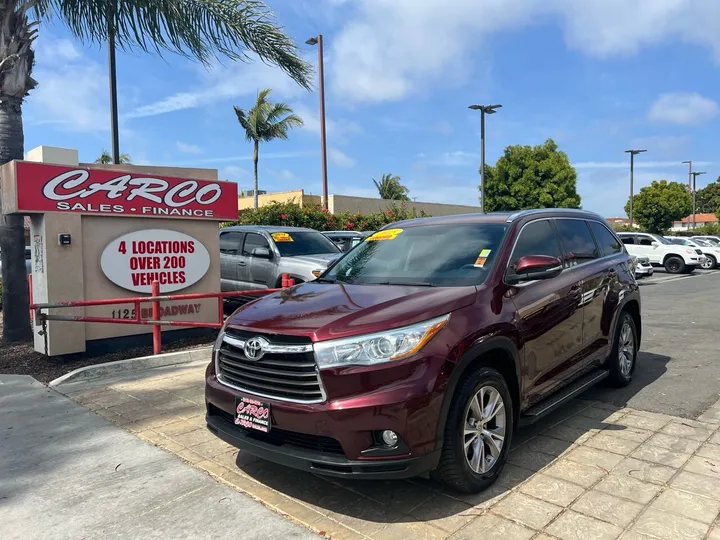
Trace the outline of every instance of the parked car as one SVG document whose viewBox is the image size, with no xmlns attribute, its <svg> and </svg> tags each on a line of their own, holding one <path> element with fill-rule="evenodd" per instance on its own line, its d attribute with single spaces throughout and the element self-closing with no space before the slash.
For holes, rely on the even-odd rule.
<svg viewBox="0 0 720 540">
<path fill-rule="evenodd" d="M 322 233 L 327 237 L 343 252 L 347 252 L 361 242 L 373 232 L 369 231 L 360 232 L 356 231 L 327 231 Z"/>
<path fill-rule="evenodd" d="M 664 267 L 667 272 L 672 274 L 691 273 L 701 264 L 702 250 L 676 245 L 659 235 L 649 233 L 621 232 L 618 234 L 628 252 L 639 257 L 644 256 L 648 257 L 652 265 Z"/>
<path fill-rule="evenodd" d="M 696 240 L 698 239 L 709 242 L 710 244 L 720 246 L 720 237 L 716 236 L 694 236 L 690 239 Z"/>
<path fill-rule="evenodd" d="M 254 226 L 235 226 L 220 229 L 221 291 L 234 291 L 281 287 L 282 274 L 287 274 L 298 283 L 314 280 L 334 261 L 343 254 L 327 237 L 317 231 L 305 228 Z"/>
<path fill-rule="evenodd" d="M 630 272 L 628 252 L 601 216 L 582 210 L 548 209 L 416 219 L 395 223 L 372 235 L 312 282 L 268 295 L 236 311 L 221 328 L 206 375 L 207 426 L 218 437 L 260 458 L 318 474 L 346 478 L 405 478 L 427 473 L 463 492 L 477 492 L 493 484 L 504 466 L 516 426 L 535 421 L 605 378 L 622 387 L 631 381 L 642 332 L 639 287 Z"/>
<path fill-rule="evenodd" d="M 640 278 L 652 276 L 654 272 L 653 268 L 648 257 L 639 257 L 634 255 L 630 255 L 632 271 L 636 278 L 640 279 Z"/>
<path fill-rule="evenodd" d="M 704 269 L 713 269 L 718 267 L 718 261 L 720 261 L 720 246 L 715 246 L 701 239 L 692 239 L 680 237 L 666 236 L 665 238 L 678 245 L 682 245 L 688 247 L 701 251 L 704 257 L 699 266 Z"/>
</svg>

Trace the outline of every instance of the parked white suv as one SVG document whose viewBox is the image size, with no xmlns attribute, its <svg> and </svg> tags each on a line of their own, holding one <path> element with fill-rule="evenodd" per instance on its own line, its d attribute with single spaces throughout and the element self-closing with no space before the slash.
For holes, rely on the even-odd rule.
<svg viewBox="0 0 720 540">
<path fill-rule="evenodd" d="M 704 269 L 713 269 L 717 267 L 720 260 L 720 245 L 715 245 L 698 238 L 694 239 L 679 237 L 674 237 L 670 236 L 665 238 L 674 243 L 679 245 L 683 245 L 687 247 L 700 249 L 705 257 L 701 262 L 700 266 Z"/>
<path fill-rule="evenodd" d="M 667 272 L 672 274 L 689 273 L 693 272 L 700 263 L 700 259 L 704 257 L 700 249 L 673 244 L 661 236 L 649 233 L 620 232 L 618 234 L 629 254 L 641 257 L 647 257 L 653 266 L 663 266 Z"/>
</svg>

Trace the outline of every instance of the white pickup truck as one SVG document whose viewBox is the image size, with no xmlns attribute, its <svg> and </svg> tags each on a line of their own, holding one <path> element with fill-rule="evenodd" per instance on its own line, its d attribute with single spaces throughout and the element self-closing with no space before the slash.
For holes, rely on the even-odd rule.
<svg viewBox="0 0 720 540">
<path fill-rule="evenodd" d="M 669 274 L 691 273 L 700 265 L 701 259 L 705 259 L 702 251 L 698 249 L 674 244 L 661 236 L 649 233 L 622 232 L 618 233 L 628 253 L 640 257 L 647 257 L 653 266 L 662 266 Z"/>
</svg>

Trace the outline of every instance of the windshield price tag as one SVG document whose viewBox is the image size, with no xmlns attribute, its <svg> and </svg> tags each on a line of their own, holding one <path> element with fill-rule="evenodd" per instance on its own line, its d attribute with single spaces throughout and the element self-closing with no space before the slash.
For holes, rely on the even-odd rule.
<svg viewBox="0 0 720 540">
<path fill-rule="evenodd" d="M 388 230 L 383 230 L 375 233 L 366 239 L 368 241 L 394 240 L 399 234 L 403 232 L 403 229 L 386 229 Z"/>
<path fill-rule="evenodd" d="M 272 237 L 275 242 L 292 242 L 294 241 L 292 237 L 288 233 L 284 232 L 275 232 L 277 233 L 272 233 Z"/>
<path fill-rule="evenodd" d="M 491 250 L 487 249 L 483 249 L 480 253 L 473 266 L 480 268 L 483 268 L 487 260 L 487 259 L 491 252 Z"/>
</svg>

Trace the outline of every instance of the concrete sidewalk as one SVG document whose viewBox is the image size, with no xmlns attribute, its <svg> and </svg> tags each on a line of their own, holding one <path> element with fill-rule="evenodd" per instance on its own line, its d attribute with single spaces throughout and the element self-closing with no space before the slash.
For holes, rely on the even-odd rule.
<svg viewBox="0 0 720 540">
<path fill-rule="evenodd" d="M 171 538 L 316 539 L 316 535 L 269 510 L 262 505 L 166 452 L 138 438 L 27 376 L 0 375 L 0 536 L 3 540 L 24 539 Z"/>
</svg>

